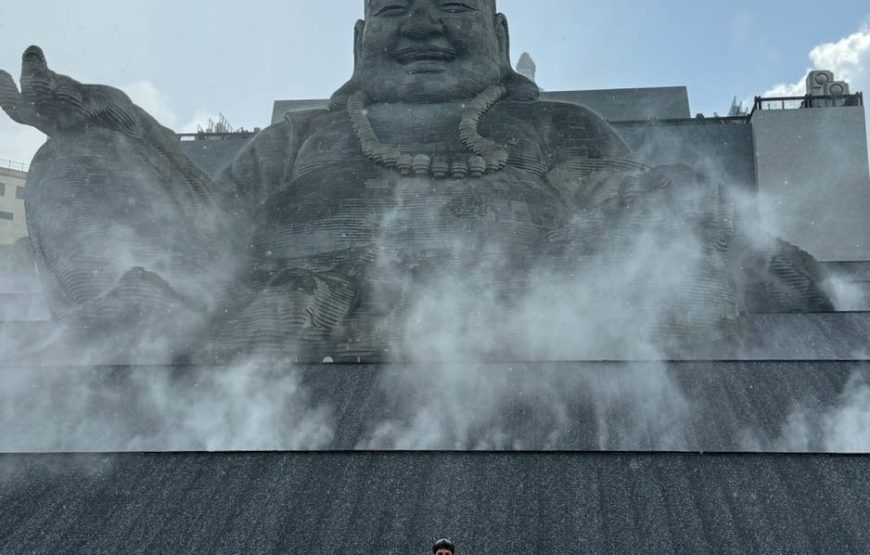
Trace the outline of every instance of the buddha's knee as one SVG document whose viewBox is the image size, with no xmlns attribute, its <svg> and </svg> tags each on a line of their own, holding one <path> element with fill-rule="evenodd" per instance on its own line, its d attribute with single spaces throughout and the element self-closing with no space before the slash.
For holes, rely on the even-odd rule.
<svg viewBox="0 0 870 555">
<path fill-rule="evenodd" d="M 171 194 L 173 181 L 184 179 L 155 147 L 116 132 L 97 128 L 74 134 L 54 136 L 36 155 L 28 180 L 26 204 L 27 224 L 35 254 L 52 307 L 57 311 L 89 301 L 114 287 L 122 275 L 134 267 L 141 267 L 172 280 L 171 275 L 209 266 L 208 260 L 202 260 L 209 238 L 202 237 L 191 226 L 180 204 Z"/>
</svg>

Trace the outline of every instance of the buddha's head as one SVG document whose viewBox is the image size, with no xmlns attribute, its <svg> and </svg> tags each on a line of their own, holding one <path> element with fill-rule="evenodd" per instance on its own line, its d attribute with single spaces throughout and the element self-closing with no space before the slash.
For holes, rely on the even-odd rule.
<svg viewBox="0 0 870 555">
<path fill-rule="evenodd" d="M 530 100 L 536 98 L 538 90 L 535 84 L 516 73 L 510 65 L 508 25 L 505 16 L 496 11 L 495 0 L 366 0 L 365 19 L 357 22 L 355 29 L 355 68 L 353 78 L 333 96 L 333 107 L 342 106 L 350 94 L 362 88 L 372 102 L 410 102 L 431 103 L 473 97 L 491 85 L 501 82 L 507 85 L 511 98 Z"/>
</svg>

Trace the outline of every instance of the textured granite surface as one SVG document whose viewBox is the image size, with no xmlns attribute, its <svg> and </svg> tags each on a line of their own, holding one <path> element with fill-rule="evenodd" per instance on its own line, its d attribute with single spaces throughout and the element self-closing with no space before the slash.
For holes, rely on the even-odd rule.
<svg viewBox="0 0 870 555">
<path fill-rule="evenodd" d="M 232 136 L 205 140 L 190 140 L 181 142 L 181 146 L 185 155 L 207 174 L 214 177 L 222 170 L 232 163 L 245 145 L 250 141 L 250 137 L 242 135 L 236 137 Z"/>
<path fill-rule="evenodd" d="M 546 100 L 572 103 L 592 109 L 606 120 L 613 122 L 652 119 L 674 119 L 690 117 L 688 94 L 686 87 L 662 87 L 660 88 L 640 88 L 570 91 L 544 91 L 541 96 Z M 330 102 L 325 99 L 306 99 L 304 100 L 278 100 L 274 101 L 271 123 L 276 123 L 282 120 L 287 112 L 301 110 L 326 108 Z"/>
<path fill-rule="evenodd" d="M 751 127 L 748 120 L 687 119 L 676 121 L 654 121 L 612 122 L 615 130 L 630 147 L 640 161 L 652 165 L 684 164 L 707 174 L 713 179 L 735 189 L 754 192 L 756 188 L 754 146 Z"/>
<path fill-rule="evenodd" d="M 363 553 L 424 554 L 437 537 L 452 536 L 462 554 L 542 553 L 857 553 L 870 551 L 870 457 L 748 455 L 594 454 L 297 453 L 216 454 L 0 456 L 0 553 Z"/>
</svg>

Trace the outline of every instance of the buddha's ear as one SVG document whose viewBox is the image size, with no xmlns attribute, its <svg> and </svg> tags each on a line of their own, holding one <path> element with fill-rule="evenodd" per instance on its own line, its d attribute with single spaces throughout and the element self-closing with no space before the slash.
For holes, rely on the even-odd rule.
<svg viewBox="0 0 870 555">
<path fill-rule="evenodd" d="M 540 97 L 540 89 L 534 82 L 516 72 L 511 64 L 509 30 L 507 18 L 499 12 L 495 17 L 496 34 L 498 39 L 501 62 L 502 84 L 506 86 L 509 99 L 523 101 L 534 101 Z"/>
<path fill-rule="evenodd" d="M 354 30 L 354 71 L 355 75 L 359 71 L 363 49 L 362 49 L 365 27 L 365 20 L 359 20 L 355 23 Z"/>
<path fill-rule="evenodd" d="M 349 81 L 344 84 L 341 88 L 332 95 L 329 106 L 329 110 L 341 110 L 346 108 L 347 101 L 350 96 L 361 89 L 361 68 L 362 48 L 365 26 L 365 21 L 359 19 L 354 26 L 354 64 L 353 73 Z"/>
<path fill-rule="evenodd" d="M 496 34 L 499 44 L 499 49 L 502 66 L 511 67 L 510 52 L 510 39 L 508 23 L 505 15 L 501 13 L 497 13 L 495 16 L 495 22 Z"/>
</svg>

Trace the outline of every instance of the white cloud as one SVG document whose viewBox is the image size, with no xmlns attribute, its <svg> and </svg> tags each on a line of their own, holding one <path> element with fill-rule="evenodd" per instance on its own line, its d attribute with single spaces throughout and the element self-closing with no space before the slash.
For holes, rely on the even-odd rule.
<svg viewBox="0 0 870 555">
<path fill-rule="evenodd" d="M 148 80 L 141 80 L 121 87 L 124 92 L 130 97 L 133 102 L 142 108 L 156 119 L 163 125 L 180 133 L 192 133 L 197 131 L 198 127 L 207 128 L 209 120 L 217 120 L 219 116 L 213 112 L 204 109 L 200 109 L 190 116 L 181 118 L 173 108 L 169 96 Z"/>
<path fill-rule="evenodd" d="M 172 108 L 169 97 L 150 81 L 145 80 L 141 80 L 120 87 L 130 98 L 133 102 L 150 114 L 164 125 L 173 129 L 177 126 L 178 120 L 178 116 Z"/>
<path fill-rule="evenodd" d="M 780 84 L 765 92 L 763 96 L 774 97 L 802 96 L 806 94 L 805 82 L 807 73 L 811 70 L 829 70 L 834 73 L 835 79 L 848 82 L 852 93 L 861 91 L 870 94 L 870 25 L 865 24 L 861 30 L 836 42 L 822 44 L 813 48 L 809 55 L 811 66 L 800 80 L 794 83 L 786 83 Z M 870 145 L 870 126 L 868 126 L 868 145 Z"/>
<path fill-rule="evenodd" d="M 209 121 L 217 121 L 220 116 L 207 110 L 200 109 L 195 112 L 188 122 L 175 129 L 177 133 L 193 133 L 197 132 L 199 128 L 205 129 L 209 126 Z"/>
<path fill-rule="evenodd" d="M 817 46 L 808 54 L 811 64 L 807 71 L 814 70 L 830 70 L 834 72 L 836 79 L 847 81 L 850 85 L 853 92 L 860 91 L 870 91 L 870 26 L 866 26 L 859 31 L 836 42 L 828 43 Z M 805 82 L 806 74 L 794 83 L 785 83 L 777 85 L 766 92 L 763 96 L 802 96 L 806 93 Z"/>
</svg>

